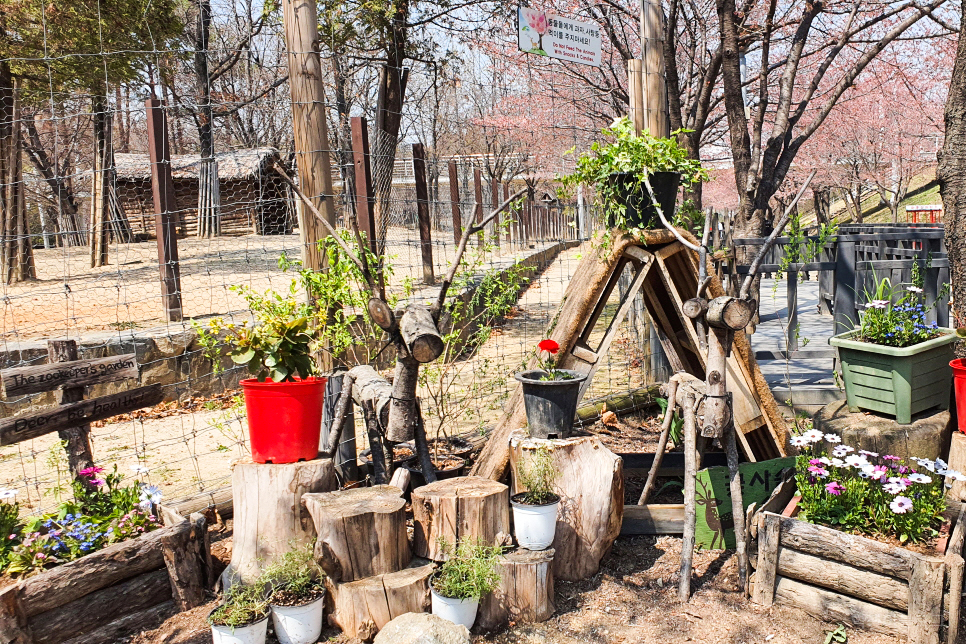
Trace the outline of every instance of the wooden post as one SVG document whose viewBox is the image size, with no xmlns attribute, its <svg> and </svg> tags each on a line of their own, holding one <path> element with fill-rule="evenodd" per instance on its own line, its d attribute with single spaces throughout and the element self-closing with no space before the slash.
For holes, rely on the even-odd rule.
<svg viewBox="0 0 966 644">
<path fill-rule="evenodd" d="M 505 232 L 505 242 L 509 245 L 511 242 L 511 228 L 513 228 L 517 225 L 518 219 L 518 215 L 514 214 L 510 225 L 507 226 Z M 506 201 L 510 195 L 510 188 L 509 183 L 502 183 L 503 191 L 503 195 L 502 200 L 498 200 L 499 202 Z"/>
<path fill-rule="evenodd" d="M 357 220 L 360 231 L 365 235 L 371 252 L 377 254 L 377 233 L 375 223 L 375 197 L 373 189 L 367 121 L 362 117 L 351 117 L 350 121 L 356 194 L 355 198 L 356 204 Z"/>
<path fill-rule="evenodd" d="M 160 274 L 162 301 L 166 320 L 170 322 L 182 321 L 182 307 L 178 245 L 173 211 L 176 203 L 171 173 L 169 140 L 164 105 L 159 99 L 152 97 L 145 102 L 147 117 L 147 128 L 149 155 L 151 166 L 152 188 L 155 216 L 155 227 Z"/>
<path fill-rule="evenodd" d="M 500 182 L 495 179 L 491 180 L 491 209 L 497 208 L 501 202 L 500 197 Z M 493 219 L 494 241 L 498 250 L 500 245 L 500 236 L 501 218 L 499 214 Z"/>
<path fill-rule="evenodd" d="M 431 285 L 435 283 L 431 234 L 431 227 L 428 189 L 426 177 L 424 146 L 420 143 L 415 143 L 412 147 L 414 176 L 422 262 L 423 266 L 423 280 L 425 284 Z"/>
<path fill-rule="evenodd" d="M 936 303 L 939 293 L 939 268 L 929 265 L 929 259 L 937 256 L 941 249 L 941 239 L 925 239 L 922 243 L 926 266 L 923 272 L 924 282 L 924 299 L 926 307 L 926 314 L 927 322 L 936 322 L 941 326 L 946 326 L 948 322 L 948 312 L 945 324 L 939 322 L 939 317 L 942 313 Z"/>
<path fill-rule="evenodd" d="M 79 478 L 80 471 L 94 465 L 93 459 L 89 424 L 83 424 L 78 426 L 64 429 L 58 431 L 59 438 L 66 443 L 66 449 L 70 471 L 74 478 Z M 76 341 L 72 340 L 48 340 L 48 363 L 78 361 L 78 353 Z M 62 387 L 59 404 L 63 405 L 84 400 L 85 392 L 84 385 L 73 387 Z"/>
<path fill-rule="evenodd" d="M 837 245 L 836 268 L 833 321 L 833 334 L 838 334 L 850 330 L 857 324 L 856 305 L 856 245 L 855 241 L 839 241 Z"/>
<path fill-rule="evenodd" d="M 635 131 L 639 136 L 646 126 L 646 108 L 644 104 L 643 79 L 643 68 L 644 60 L 630 59 L 627 62 L 629 109 L 629 117 L 634 126 Z"/>
<path fill-rule="evenodd" d="M 461 210 L 458 175 L 456 162 L 451 160 L 448 164 L 448 168 L 451 208 L 454 236 L 455 243 L 458 245 L 462 235 Z"/>
<path fill-rule="evenodd" d="M 753 599 L 757 603 L 766 607 L 774 603 L 775 586 L 778 558 L 780 522 L 780 517 L 772 513 L 763 513 L 758 520 L 763 523 L 759 525 L 758 561 Z"/>
<path fill-rule="evenodd" d="M 175 527 L 161 538 L 162 553 L 171 583 L 172 597 L 180 611 L 186 611 L 204 604 L 210 566 L 210 550 L 206 547 L 207 523 L 204 515 L 197 513 Z"/>
<path fill-rule="evenodd" d="M 334 226 L 336 221 L 333 201 L 324 87 L 323 82 L 325 78 L 318 49 L 319 40 L 316 2 L 307 0 L 283 0 L 283 19 L 288 62 L 297 169 L 300 187 L 312 200 L 327 221 Z M 298 212 L 303 266 L 317 271 L 323 267 L 323 256 L 316 243 L 326 236 L 323 227 L 305 208 L 299 207 Z"/>
<path fill-rule="evenodd" d="M 915 560 L 909 583 L 909 622 L 908 641 L 920 644 L 939 644 L 939 631 L 942 620 L 943 581 L 945 569 L 943 560 L 923 557 Z M 957 589 L 952 592 L 962 592 Z"/>
<path fill-rule="evenodd" d="M 474 195 L 475 199 L 474 218 L 474 224 L 478 224 L 482 222 L 483 214 L 483 203 L 482 180 L 481 171 L 479 167 L 474 167 Z M 478 247 L 482 247 L 485 243 L 486 232 L 484 230 L 477 234 L 477 243 Z"/>
<path fill-rule="evenodd" d="M 790 352 L 799 350 L 798 341 L 798 328 L 797 301 L 799 274 L 798 270 L 788 270 L 786 274 L 786 295 L 787 315 L 786 338 L 786 351 Z"/>
<path fill-rule="evenodd" d="M 643 83 L 644 105 L 647 112 L 647 128 L 651 135 L 660 138 L 669 137 L 669 121 L 667 109 L 664 50 L 664 27 L 663 12 L 660 0 L 641 0 L 641 31 L 643 70 L 644 74 Z"/>
</svg>

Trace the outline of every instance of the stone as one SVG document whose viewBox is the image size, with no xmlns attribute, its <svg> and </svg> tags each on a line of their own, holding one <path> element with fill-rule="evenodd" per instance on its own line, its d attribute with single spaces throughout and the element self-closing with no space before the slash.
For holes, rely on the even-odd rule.
<svg viewBox="0 0 966 644">
<path fill-rule="evenodd" d="M 373 644 L 471 644 L 469 630 L 464 626 L 455 624 L 436 615 L 428 613 L 407 613 L 390 621 L 375 637 Z"/>
<path fill-rule="evenodd" d="M 934 459 L 945 456 L 953 428 L 949 412 L 945 410 L 934 413 L 926 412 L 913 417 L 913 423 L 901 426 L 893 419 L 866 412 L 849 412 L 846 401 L 835 401 L 822 408 L 813 418 L 813 427 L 824 433 L 838 435 L 843 443 L 858 450 L 862 449 L 882 454 L 892 454 L 902 458 L 915 457 Z"/>
</svg>

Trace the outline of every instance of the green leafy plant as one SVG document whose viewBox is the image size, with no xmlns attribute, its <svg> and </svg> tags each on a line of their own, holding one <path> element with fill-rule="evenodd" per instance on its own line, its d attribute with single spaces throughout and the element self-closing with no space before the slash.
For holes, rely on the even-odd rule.
<svg viewBox="0 0 966 644">
<path fill-rule="evenodd" d="M 846 628 L 843 624 L 838 624 L 836 629 L 827 633 L 823 644 L 846 644 L 848 641 L 848 634 Z"/>
<path fill-rule="evenodd" d="M 315 561 L 313 555 L 313 544 L 307 543 L 300 545 L 296 545 L 276 559 L 264 571 L 264 575 L 272 587 L 272 603 L 283 605 L 297 605 L 321 596 L 325 575 L 322 569 Z"/>
<path fill-rule="evenodd" d="M 268 616 L 270 603 L 270 598 L 267 581 L 261 576 L 252 583 L 247 585 L 240 582 L 234 583 L 224 595 L 222 604 L 211 613 L 208 619 L 212 625 L 229 627 L 233 629 L 255 623 Z"/>
<path fill-rule="evenodd" d="M 625 117 L 615 121 L 601 132 L 610 142 L 594 142 L 589 151 L 578 156 L 574 172 L 560 178 L 565 190 L 571 190 L 579 185 L 596 186 L 596 202 L 602 209 L 607 219 L 620 228 L 627 228 L 621 185 L 613 180 L 613 175 L 629 173 L 643 186 L 650 175 L 660 172 L 672 172 L 681 174 L 681 185 L 685 186 L 708 179 L 707 173 L 701 166 L 700 161 L 689 158 L 687 151 L 678 144 L 676 135 L 686 131 L 680 130 L 671 133 L 670 138 L 656 138 L 647 133 L 637 135 L 630 120 Z M 669 220 L 674 213 L 664 213 Z"/>
<path fill-rule="evenodd" d="M 455 548 L 442 537 L 439 542 L 444 555 L 448 557 L 432 581 L 434 590 L 441 596 L 454 599 L 464 599 L 479 598 L 493 591 L 499 583 L 498 558 L 503 550 L 498 546 L 488 546 L 481 540 L 460 539 Z"/>
<path fill-rule="evenodd" d="M 552 454 L 546 446 L 540 446 L 525 457 L 519 465 L 517 476 L 519 484 L 526 489 L 523 498 L 524 503 L 532 505 L 545 505 L 556 501 L 560 498 L 554 491 L 554 482 L 559 474 L 554 466 Z"/>
<path fill-rule="evenodd" d="M 883 278 L 872 293 L 866 292 L 867 301 L 864 312 L 861 316 L 858 338 L 871 343 L 896 347 L 906 347 L 921 343 L 936 337 L 941 334 L 936 323 L 927 324 L 926 317 L 927 310 L 922 294 L 923 288 L 914 284 L 893 286 L 888 278 Z"/>
<path fill-rule="evenodd" d="M 669 432 L 669 439 L 678 445 L 681 441 L 683 428 L 683 420 L 677 412 L 678 411 L 672 411 L 673 415 Z M 668 413 L 668 402 L 666 398 L 658 397 L 655 400 L 661 410 L 661 414 L 664 415 Z"/>
</svg>

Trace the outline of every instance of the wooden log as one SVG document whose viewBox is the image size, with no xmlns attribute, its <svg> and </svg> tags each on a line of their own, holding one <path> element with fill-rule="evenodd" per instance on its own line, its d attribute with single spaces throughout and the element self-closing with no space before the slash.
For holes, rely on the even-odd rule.
<svg viewBox="0 0 966 644">
<path fill-rule="evenodd" d="M 401 491 L 405 492 L 409 486 L 411 475 L 410 471 L 404 467 L 400 467 L 394 471 L 389 484 L 396 487 Z"/>
<path fill-rule="evenodd" d="M 149 406 L 155 405 L 163 400 L 162 384 L 156 384 L 89 400 L 75 402 L 52 409 L 0 420 L 0 445 L 9 445 L 45 435 L 51 432 L 69 429 L 99 420 L 103 420 L 119 414 Z"/>
<path fill-rule="evenodd" d="M 185 521 L 169 530 L 161 537 L 162 553 L 170 580 L 173 600 L 180 611 L 186 611 L 204 604 L 206 600 L 205 594 L 208 583 L 208 572 L 210 568 L 210 551 L 206 550 L 207 541 L 207 522 L 202 514 L 194 514 L 191 519 Z"/>
<path fill-rule="evenodd" d="M 910 644 L 939 644 L 939 632 L 942 621 L 942 601 L 945 567 L 944 562 L 940 559 L 919 556 L 916 560 L 909 583 L 908 632 L 908 640 Z"/>
<path fill-rule="evenodd" d="M 683 313 L 688 317 L 692 319 L 700 318 L 708 309 L 708 303 L 706 299 L 702 298 L 690 298 L 683 303 L 682 308 Z"/>
<path fill-rule="evenodd" d="M 392 387 L 392 405 L 390 405 L 388 424 L 384 425 L 387 439 L 393 442 L 405 442 L 413 439 L 416 419 L 416 390 L 418 383 L 419 369 L 421 363 L 409 355 L 403 355 L 403 349 L 397 346 L 397 356 Z"/>
<path fill-rule="evenodd" d="M 684 440 L 685 466 L 684 497 L 685 509 L 680 570 L 678 589 L 678 599 L 684 603 L 690 598 L 692 562 L 696 535 L 696 481 L 699 455 L 697 451 L 697 415 L 696 411 L 697 401 L 693 393 L 688 393 L 687 383 L 682 383 L 679 388 L 684 390 L 684 396 L 678 395 L 679 404 L 682 408 Z"/>
<path fill-rule="evenodd" d="M 74 357 L 62 361 L 58 360 L 42 364 L 3 370 L 0 374 L 5 396 L 8 400 L 15 396 L 51 391 L 62 386 L 77 388 L 137 377 L 139 372 L 135 353 L 96 359 L 80 360 L 76 359 L 76 343 L 74 349 Z M 50 359 L 55 357 L 50 353 L 60 353 L 60 348 L 55 352 L 50 349 L 66 341 L 52 340 L 47 342 Z"/>
<path fill-rule="evenodd" d="M 506 485 L 486 478 L 469 476 L 442 480 L 412 490 L 412 507 L 414 519 L 414 551 L 417 556 L 443 562 L 446 558 L 440 539 L 444 540 L 451 547 L 464 538 L 479 538 L 489 545 L 503 544 L 510 531 L 508 489 Z"/>
<path fill-rule="evenodd" d="M 948 616 L 948 628 L 946 642 L 953 643 L 958 642 L 959 624 L 961 611 L 964 569 L 966 562 L 960 554 L 951 554 L 946 554 L 946 562 L 949 591 L 946 597 L 946 609 Z"/>
<path fill-rule="evenodd" d="M 949 459 L 949 467 L 957 471 L 966 471 L 966 434 L 954 430 L 952 434 L 948 457 Z M 959 500 L 966 500 L 966 482 L 962 481 L 946 481 L 953 484 L 947 495 L 948 497 Z"/>
<path fill-rule="evenodd" d="M 555 580 L 576 581 L 596 574 L 601 560 L 610 550 L 621 529 L 624 505 L 624 484 L 621 458 L 606 448 L 597 436 L 576 436 L 565 439 L 533 439 L 519 429 L 510 436 L 510 465 L 513 472 L 513 494 L 524 491 L 519 482 L 518 472 L 519 464 L 526 454 L 546 445 L 552 455 L 555 468 L 559 474 L 555 482 L 556 491 L 561 498 L 555 537 L 552 547 L 556 553 L 553 566 Z"/>
<path fill-rule="evenodd" d="M 391 485 L 378 486 L 325 493 L 303 495 L 302 501 L 313 520 L 317 536 L 314 557 L 329 577 L 338 582 L 348 582 L 401 570 L 409 564 L 411 557 L 406 524 L 405 501 L 401 496 L 401 489 Z"/>
<path fill-rule="evenodd" d="M 902 580 L 909 580 L 917 557 L 912 551 L 878 542 L 864 537 L 847 534 L 833 529 L 807 523 L 791 518 L 783 517 L 780 522 L 781 546 L 890 576 Z"/>
<path fill-rule="evenodd" d="M 413 560 L 408 568 L 395 572 L 346 583 L 339 583 L 327 578 L 325 582 L 329 598 L 326 602 L 330 608 L 329 622 L 342 629 L 346 636 L 371 641 L 378 631 L 394 618 L 409 612 L 428 612 L 430 608 L 430 577 L 435 569 L 434 564 L 421 560 Z"/>
<path fill-rule="evenodd" d="M 234 517 L 232 559 L 222 576 L 223 587 L 228 587 L 237 580 L 249 582 L 260 574 L 264 566 L 268 565 L 279 555 L 289 550 L 293 544 L 315 542 L 315 529 L 310 517 L 301 507 L 301 498 L 306 493 L 331 491 L 339 488 L 332 461 L 328 459 L 317 459 L 312 461 L 283 464 L 265 464 L 242 461 L 233 464 L 232 478 Z"/>
<path fill-rule="evenodd" d="M 89 632 L 68 640 L 63 644 L 114 644 L 141 631 L 155 628 L 169 617 L 177 613 L 178 609 L 173 601 L 166 601 L 144 610 L 122 617 Z"/>
<path fill-rule="evenodd" d="M 29 627 L 27 617 L 23 608 L 20 596 L 20 588 L 17 583 L 0 590 L 0 641 L 4 644 L 33 644 L 34 641 Z"/>
<path fill-rule="evenodd" d="M 399 331 L 412 357 L 419 363 L 427 363 L 433 361 L 443 353 L 444 344 L 428 306 L 410 305 L 406 309 L 399 323 Z"/>
<path fill-rule="evenodd" d="M 846 596 L 784 577 L 778 576 L 775 593 L 776 603 L 797 607 L 825 622 L 841 622 L 847 625 L 890 635 L 905 634 L 908 629 L 908 618 L 905 613 Z"/>
<path fill-rule="evenodd" d="M 36 644 L 56 644 L 92 631 L 114 620 L 149 608 L 157 604 L 171 600 L 171 588 L 167 571 L 159 569 L 126 580 L 29 618 L 28 622 Z"/>
<path fill-rule="evenodd" d="M 392 398 L 392 385 L 373 368 L 368 365 L 359 365 L 349 370 L 348 374 L 353 377 L 352 397 L 355 403 L 361 407 L 366 401 L 371 402 L 378 415 L 379 420 L 383 427 L 389 426 L 389 414 Z"/>
<path fill-rule="evenodd" d="M 500 557 L 500 583 L 495 591 L 481 600 L 477 625 L 484 630 L 496 630 L 512 622 L 519 624 L 544 622 L 554 614 L 554 584 L 552 566 L 555 553 L 553 549 L 535 552 L 520 548 Z"/>
<path fill-rule="evenodd" d="M 754 310 L 746 301 L 728 296 L 721 296 L 713 299 L 709 302 L 705 318 L 709 326 L 721 329 L 727 329 L 735 331 L 742 330 L 751 322 Z"/>
<path fill-rule="evenodd" d="M 815 585 L 885 607 L 905 612 L 909 606 L 909 585 L 890 577 L 780 546 L 777 551 L 777 574 Z M 759 539 L 759 555 L 758 574 L 760 580 L 762 573 L 761 543 Z M 772 524 L 778 524 L 774 515 L 768 515 L 765 526 L 769 525 L 768 518 Z"/>
<path fill-rule="evenodd" d="M 162 528 L 135 539 L 112 545 L 79 559 L 61 565 L 21 582 L 20 598 L 25 612 L 28 618 L 80 599 L 85 596 L 133 577 L 164 568 L 165 564 L 162 553 L 162 541 L 165 536 L 172 533 L 175 528 Z"/>
<path fill-rule="evenodd" d="M 762 524 L 758 546 L 758 563 L 756 569 L 756 579 L 754 589 L 753 600 L 763 606 L 770 606 L 774 603 L 775 581 L 778 568 L 779 542 L 779 516 L 771 514 L 767 514 L 760 517 Z"/>
<path fill-rule="evenodd" d="M 214 523 L 217 516 L 224 520 L 231 518 L 233 513 L 232 492 L 230 485 L 190 495 L 161 504 L 160 509 L 160 515 L 166 527 L 179 524 L 192 514 L 199 512 L 204 513 L 208 519 L 209 523 Z"/>
<path fill-rule="evenodd" d="M 623 511 L 621 535 L 683 534 L 684 521 L 684 504 L 647 504 L 645 505 L 625 505 Z"/>
<path fill-rule="evenodd" d="M 395 316 L 390 306 L 383 300 L 377 297 L 371 297 L 367 304 L 367 310 L 371 318 L 375 324 L 384 330 L 388 331 L 393 330 L 396 326 L 396 321 Z"/>
</svg>

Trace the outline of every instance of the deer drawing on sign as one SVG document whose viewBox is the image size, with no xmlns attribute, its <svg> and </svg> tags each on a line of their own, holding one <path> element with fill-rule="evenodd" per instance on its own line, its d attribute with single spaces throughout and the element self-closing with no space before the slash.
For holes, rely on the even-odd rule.
<svg viewBox="0 0 966 644">
<path fill-rule="evenodd" d="M 705 507 L 705 520 L 710 529 L 715 533 L 711 541 L 711 549 L 726 548 L 725 531 L 734 529 L 734 520 L 733 513 L 727 513 L 720 517 L 718 508 L 721 504 L 720 500 L 715 498 L 712 490 L 703 480 L 698 479 L 701 489 L 696 491 L 695 500 L 697 505 Z"/>
</svg>

